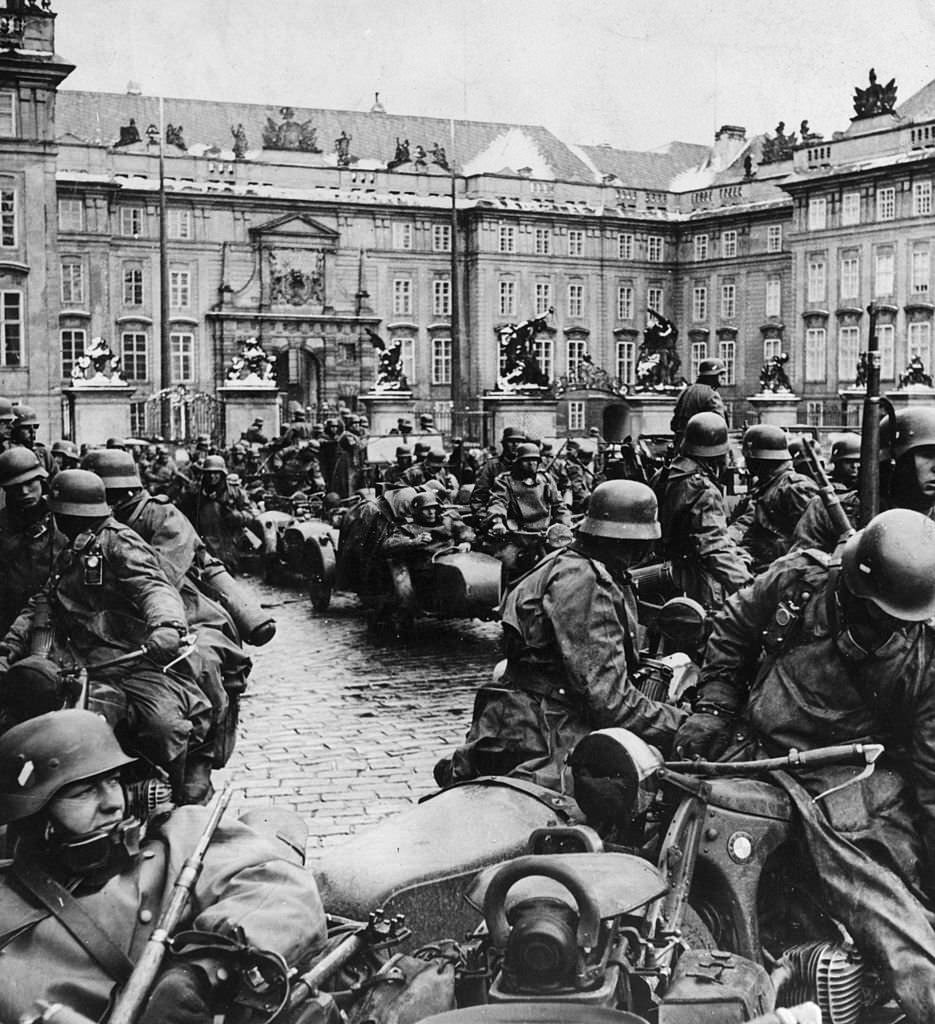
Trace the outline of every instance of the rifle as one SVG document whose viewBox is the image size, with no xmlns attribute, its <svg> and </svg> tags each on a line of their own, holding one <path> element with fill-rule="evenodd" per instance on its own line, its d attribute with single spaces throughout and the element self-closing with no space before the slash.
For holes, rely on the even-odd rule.
<svg viewBox="0 0 935 1024">
<path fill-rule="evenodd" d="M 876 331 L 877 313 L 876 306 L 871 303 L 867 308 L 869 316 L 869 327 L 866 395 L 863 402 L 861 438 L 861 457 L 858 490 L 860 501 L 859 526 L 864 528 L 879 511 L 880 497 L 880 482 L 879 459 L 880 450 L 879 435 L 880 378 L 881 364 L 878 339 Z"/>
<path fill-rule="evenodd" d="M 809 465 L 813 477 L 819 485 L 820 493 L 826 510 L 832 523 L 838 534 L 839 540 L 843 540 L 851 536 L 855 531 L 822 464 L 817 452 L 814 438 L 805 435 L 800 438 L 803 456 Z"/>
<path fill-rule="evenodd" d="M 118 998 L 107 1024 L 133 1024 L 143 1008 L 165 958 L 167 942 L 181 920 L 202 868 L 204 859 L 215 832 L 233 794 L 229 785 L 224 787 L 214 800 L 209 818 L 194 850 L 183 864 L 175 881 L 171 896 L 126 985 Z"/>
</svg>

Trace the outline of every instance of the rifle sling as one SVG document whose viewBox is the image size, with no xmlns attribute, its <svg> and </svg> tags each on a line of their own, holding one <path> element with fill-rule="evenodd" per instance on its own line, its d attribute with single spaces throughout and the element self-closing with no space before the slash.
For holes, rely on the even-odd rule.
<svg viewBox="0 0 935 1024">
<path fill-rule="evenodd" d="M 133 971 L 133 964 L 125 954 L 116 946 L 104 930 L 65 887 L 33 866 L 19 861 L 14 861 L 12 870 L 18 880 L 59 922 L 110 977 L 121 986 L 127 982 Z M 38 919 L 34 922 L 30 919 L 27 924 L 38 923 Z"/>
</svg>

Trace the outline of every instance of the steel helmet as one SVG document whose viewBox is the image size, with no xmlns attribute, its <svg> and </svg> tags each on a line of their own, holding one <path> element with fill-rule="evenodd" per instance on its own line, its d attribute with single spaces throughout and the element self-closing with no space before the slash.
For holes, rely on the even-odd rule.
<svg viewBox="0 0 935 1024">
<path fill-rule="evenodd" d="M 80 458 L 80 453 L 78 447 L 73 441 L 61 439 L 52 443 L 51 450 L 52 455 L 59 454 L 72 459 L 76 460 Z"/>
<path fill-rule="evenodd" d="M 201 470 L 202 474 L 209 473 L 222 473 L 226 478 L 228 471 L 224 458 L 219 455 L 209 455 L 204 460 L 201 466 Z"/>
<path fill-rule="evenodd" d="M 36 412 L 33 408 L 25 405 L 18 405 L 13 408 L 14 416 L 13 424 L 17 427 L 24 426 L 30 426 L 37 427 L 41 424 Z"/>
<path fill-rule="evenodd" d="M 504 442 L 511 440 L 523 441 L 527 440 L 527 436 L 524 430 L 516 427 L 506 427 L 503 431 L 501 441 Z"/>
<path fill-rule="evenodd" d="M 429 490 L 419 493 L 412 499 L 411 508 L 412 513 L 419 512 L 431 507 L 439 507 L 438 493 L 434 488 Z"/>
<path fill-rule="evenodd" d="M 686 426 L 681 448 L 683 454 L 704 457 L 723 455 L 728 452 L 728 429 L 725 419 L 717 413 L 707 411 L 697 413 L 690 418 Z"/>
<path fill-rule="evenodd" d="M 0 422 L 12 422 L 15 417 L 14 407 L 12 401 L 6 398 L 0 397 Z"/>
<path fill-rule="evenodd" d="M 722 375 L 725 371 L 725 364 L 721 360 L 710 358 L 701 360 L 698 370 L 698 377 Z"/>
<path fill-rule="evenodd" d="M 52 481 L 49 496 L 49 506 L 53 514 L 91 518 L 109 515 L 111 510 L 106 502 L 104 483 L 98 475 L 85 469 L 70 469 L 59 472 Z"/>
<path fill-rule="evenodd" d="M 519 445 L 516 451 L 515 460 L 517 462 L 527 459 L 532 459 L 541 460 L 541 453 L 539 447 L 535 444 L 527 442 Z"/>
<path fill-rule="evenodd" d="M 591 494 L 587 515 L 578 528 L 579 532 L 585 535 L 620 540 L 654 540 L 661 536 L 656 495 L 648 485 L 630 480 L 614 480 L 599 484 Z"/>
<path fill-rule="evenodd" d="M 910 408 L 898 411 L 895 416 L 895 431 L 892 437 L 891 449 L 893 458 L 898 458 L 910 450 L 927 445 L 935 445 L 935 407 L 926 406 Z M 888 416 L 883 422 L 882 428 L 889 426 Z M 884 428 L 881 432 L 885 438 L 889 434 Z"/>
<path fill-rule="evenodd" d="M 832 463 L 849 459 L 859 459 L 861 452 L 861 440 L 860 436 L 854 433 L 848 433 L 841 436 L 833 443 L 830 454 L 830 460 Z"/>
<path fill-rule="evenodd" d="M 428 463 L 440 466 L 445 464 L 446 456 L 444 452 L 440 450 L 430 450 L 427 454 L 425 460 Z"/>
<path fill-rule="evenodd" d="M 8 487 L 27 482 L 36 478 L 45 479 L 49 474 L 42 466 L 35 452 L 30 448 L 20 445 L 15 446 L 0 454 L 0 487 Z"/>
<path fill-rule="evenodd" d="M 142 484 L 136 464 L 131 454 L 121 449 L 112 448 L 110 449 L 96 449 L 89 452 L 82 461 L 82 468 L 98 475 L 104 483 L 105 489 L 112 490 L 132 488 L 141 488 Z"/>
<path fill-rule="evenodd" d="M 743 449 L 747 458 L 768 461 L 788 461 L 791 457 L 786 433 L 781 427 L 771 424 L 757 424 L 748 428 L 743 437 Z"/>
<path fill-rule="evenodd" d="M 847 587 L 855 596 L 869 600 L 893 617 L 907 621 L 923 621 L 935 616 L 935 522 L 920 513 L 906 509 L 892 509 L 875 516 L 864 529 L 850 537 L 842 551 L 842 568 Z"/>
<path fill-rule="evenodd" d="M 87 710 L 67 709 L 47 713 L 13 726 L 0 739 L 0 824 L 17 821 L 40 812 L 62 788 L 75 782 L 111 772 L 134 763 L 135 759 L 127 756 L 118 744 L 110 727 L 102 717 Z"/>
<path fill-rule="evenodd" d="M 395 457 L 398 458 L 410 457 L 412 454 L 412 450 L 407 446 L 397 446 L 395 453 Z"/>
</svg>

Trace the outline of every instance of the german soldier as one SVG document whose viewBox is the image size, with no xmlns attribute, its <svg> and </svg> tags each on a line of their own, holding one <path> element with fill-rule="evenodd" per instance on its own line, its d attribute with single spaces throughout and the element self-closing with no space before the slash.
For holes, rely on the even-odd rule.
<svg viewBox="0 0 935 1024">
<path fill-rule="evenodd" d="M 211 553 L 216 557 L 232 572 L 239 570 L 244 550 L 243 540 L 244 528 L 257 516 L 258 511 L 240 485 L 229 482 L 227 468 L 222 456 L 211 454 L 204 461 L 199 482 L 193 490 L 189 490 L 179 502 L 179 506 L 191 522 Z"/>
<path fill-rule="evenodd" d="M 515 460 L 518 446 L 527 440 L 525 431 L 514 427 L 506 427 L 502 434 L 502 450 L 500 455 L 488 459 L 479 469 L 470 501 L 471 510 L 477 515 L 485 513 L 494 482 L 500 474 L 509 470 Z"/>
<path fill-rule="evenodd" d="M 659 535 L 656 498 L 647 486 L 629 480 L 603 483 L 593 493 L 588 515 L 578 529 L 574 543 L 547 556 L 506 593 L 500 609 L 507 666 L 499 683 L 481 690 L 475 702 L 473 721 L 464 745 L 434 768 L 436 780 L 441 786 L 487 774 L 513 774 L 558 789 L 564 757 L 582 737 L 592 730 L 613 726 L 626 727 L 666 751 L 685 715 L 675 707 L 648 699 L 632 684 L 631 675 L 637 667 L 636 643 L 637 627 L 636 596 L 626 570 L 644 558 Z"/>
<path fill-rule="evenodd" d="M 0 738 L 0 822 L 7 825 L 12 858 L 0 867 L 0 941 L 3 951 L 3 982 L 0 986 L 0 1019 L 12 1021 L 35 1015 L 37 1001 L 59 1004 L 94 1021 L 104 1018 L 116 986 L 125 982 L 160 919 L 182 865 L 193 853 L 210 814 L 205 807 L 182 807 L 143 822 L 131 815 L 123 783 L 135 760 L 123 752 L 103 718 L 85 710 L 61 710 L 17 725 Z M 228 1009 L 251 949 L 282 957 L 288 963 L 316 949 L 325 938 L 325 918 L 314 879 L 300 867 L 300 856 L 255 816 L 256 829 L 241 821 L 221 822 L 207 851 L 188 907 L 176 933 L 198 931 L 198 943 L 182 947 L 156 980 L 139 1024 L 206 1024 Z M 85 921 L 85 929 L 75 934 L 75 917 Z M 292 839 L 302 832 L 290 825 Z"/>
<path fill-rule="evenodd" d="M 679 455 L 657 477 L 654 484 L 659 500 L 663 552 L 672 562 L 676 583 L 685 594 L 709 609 L 720 607 L 725 597 L 750 581 L 752 577 L 745 556 L 728 534 L 726 505 L 719 481 L 726 464 L 728 445 L 727 425 L 721 416 L 712 412 L 696 413 L 687 424 Z"/>
<path fill-rule="evenodd" d="M 670 425 L 674 438 L 674 446 L 678 452 L 688 421 L 697 413 L 709 411 L 724 417 L 725 410 L 723 401 L 718 390 L 724 370 L 724 364 L 718 359 L 704 359 L 700 362 L 696 382 L 683 390 L 676 403 Z"/>
<path fill-rule="evenodd" d="M 827 911 L 842 922 L 866 956 L 882 969 L 909 1019 L 917 1024 L 935 1019 L 935 935 L 930 916 L 935 862 L 935 632 L 930 624 L 935 611 L 935 523 L 914 511 L 894 508 L 879 515 L 846 542 L 839 561 L 817 550 L 794 552 L 782 558 L 747 587 L 732 596 L 714 620 L 693 714 L 679 730 L 675 743 L 678 756 L 735 759 L 749 736 L 756 756 L 769 756 L 858 741 L 885 744 L 886 756 L 869 778 L 859 780 L 847 766 L 817 769 L 799 777 L 806 791 L 787 776 L 778 776 L 799 812 Z"/>
<path fill-rule="evenodd" d="M 12 423 L 10 439 L 13 445 L 21 445 L 34 451 L 43 467 L 51 476 L 55 471 L 50 452 L 43 443 L 37 440 L 36 436 L 40 423 L 38 415 L 32 407 L 21 405 L 14 407 L 14 418 Z"/>
<path fill-rule="evenodd" d="M 204 746 L 210 725 L 210 704 L 193 681 L 158 667 L 177 659 L 187 627 L 182 597 L 166 578 L 151 547 L 137 533 L 112 518 L 101 479 L 87 470 L 65 470 L 57 475 L 50 489 L 49 506 L 68 543 L 54 563 L 51 578 L 42 592 L 33 597 L 2 640 L 0 669 L 30 655 L 42 655 L 63 666 L 84 666 L 93 679 L 114 686 L 125 699 L 133 726 L 133 744 L 142 756 L 167 771 L 178 803 L 198 802 L 209 797 L 211 756 Z M 94 666 L 137 649 L 145 652 L 131 669 L 117 666 L 95 671 Z"/>
</svg>

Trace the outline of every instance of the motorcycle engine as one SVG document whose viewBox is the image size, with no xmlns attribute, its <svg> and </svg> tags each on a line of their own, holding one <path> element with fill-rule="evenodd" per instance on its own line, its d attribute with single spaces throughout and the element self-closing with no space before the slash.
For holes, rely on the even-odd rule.
<svg viewBox="0 0 935 1024">
<path fill-rule="evenodd" d="M 866 973 L 861 955 L 852 947 L 840 943 L 816 942 L 791 947 L 784 952 L 772 980 L 777 990 L 777 1002 L 783 1005 L 810 1000 L 817 1002 L 821 1010 L 823 1020 L 832 1021 L 836 1024 L 856 1024 L 865 1003 L 865 989 Z"/>
</svg>

